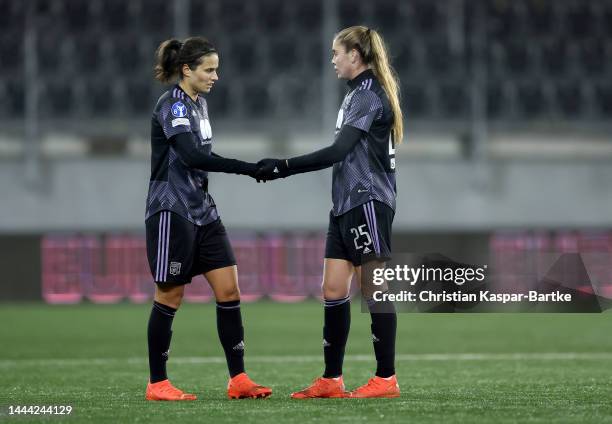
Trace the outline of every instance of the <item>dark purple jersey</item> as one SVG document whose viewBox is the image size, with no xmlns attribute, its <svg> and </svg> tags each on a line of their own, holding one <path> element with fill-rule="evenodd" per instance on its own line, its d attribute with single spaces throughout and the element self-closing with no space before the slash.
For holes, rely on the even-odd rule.
<svg viewBox="0 0 612 424">
<path fill-rule="evenodd" d="M 334 164 L 332 184 L 333 214 L 337 216 L 372 200 L 383 202 L 395 210 L 396 201 L 395 154 L 394 142 L 391 136 L 393 121 L 393 114 L 386 93 L 371 70 L 366 70 L 348 83 L 350 90 L 344 99 L 338 114 L 336 125 L 336 137 L 345 124 L 363 131 L 360 140 L 342 161 Z"/>
<path fill-rule="evenodd" d="M 212 149 L 212 133 L 206 101 L 201 94 L 194 102 L 177 84 L 160 97 L 154 110 L 151 123 L 151 171 L 145 219 L 160 211 L 172 211 L 197 225 L 205 225 L 216 220 L 218 215 L 213 199 L 207 192 L 208 181 L 207 172 L 187 166 L 177 153 L 173 145 L 172 137 L 182 133 L 192 133 L 195 150 L 210 156 Z"/>
</svg>

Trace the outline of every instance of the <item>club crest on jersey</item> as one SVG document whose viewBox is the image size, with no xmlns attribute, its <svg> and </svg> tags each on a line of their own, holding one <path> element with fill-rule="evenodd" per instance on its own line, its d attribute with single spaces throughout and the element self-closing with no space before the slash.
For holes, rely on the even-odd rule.
<svg viewBox="0 0 612 424">
<path fill-rule="evenodd" d="M 173 116 L 178 117 L 178 118 L 185 117 L 187 114 L 187 109 L 185 105 L 182 102 L 178 101 L 179 102 L 175 102 L 172 106 L 171 109 Z"/>
<path fill-rule="evenodd" d="M 180 274 L 181 264 L 180 262 L 171 262 L 169 266 L 169 272 L 170 274 L 175 276 Z"/>
</svg>

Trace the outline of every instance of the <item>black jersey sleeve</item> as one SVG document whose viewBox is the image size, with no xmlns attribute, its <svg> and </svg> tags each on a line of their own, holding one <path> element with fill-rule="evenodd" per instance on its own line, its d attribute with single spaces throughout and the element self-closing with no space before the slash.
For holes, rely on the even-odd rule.
<svg viewBox="0 0 612 424">
<path fill-rule="evenodd" d="M 359 129 L 368 132 L 374 120 L 379 119 L 382 115 L 383 108 L 381 100 L 377 94 L 370 90 L 357 90 L 353 95 L 343 121 L 344 126 L 348 125 Z"/>
<path fill-rule="evenodd" d="M 343 160 L 349 152 L 353 150 L 363 135 L 363 131 L 355 127 L 344 125 L 338 134 L 333 144 L 327 147 L 308 154 L 292 158 L 287 161 L 288 168 L 287 172 L 291 175 L 296 173 L 309 172 L 326 168 L 331 166 L 335 163 Z"/>
<path fill-rule="evenodd" d="M 192 112 L 187 101 L 172 97 L 166 99 L 159 109 L 158 117 L 157 118 L 167 139 L 169 139 L 178 134 L 192 132 Z"/>
<path fill-rule="evenodd" d="M 192 132 L 187 133 L 181 133 L 171 137 L 170 141 L 180 158 L 187 166 L 209 172 L 218 172 L 254 176 L 257 169 L 255 164 L 234 159 L 224 158 L 217 155 L 209 155 L 197 149 L 196 146 L 197 141 Z"/>
</svg>

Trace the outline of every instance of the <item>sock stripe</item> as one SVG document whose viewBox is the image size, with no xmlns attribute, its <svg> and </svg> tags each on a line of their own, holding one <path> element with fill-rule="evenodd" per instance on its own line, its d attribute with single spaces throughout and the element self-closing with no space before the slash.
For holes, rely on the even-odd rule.
<svg viewBox="0 0 612 424">
<path fill-rule="evenodd" d="M 324 302 L 324 307 L 331 307 L 340 305 L 345 303 L 349 301 L 350 300 L 350 296 L 348 296 L 346 297 L 341 299 L 329 300 L 325 299 Z"/>
<path fill-rule="evenodd" d="M 216 303 L 217 308 L 225 310 L 229 310 L 236 309 L 240 308 L 240 300 L 236 300 L 238 301 L 217 302 Z"/>
<path fill-rule="evenodd" d="M 154 302 L 153 305 L 154 308 L 165 315 L 172 317 L 174 317 L 176 311 L 171 310 L 166 306 L 157 302 Z"/>
<path fill-rule="evenodd" d="M 218 304 L 217 303 L 217 308 L 227 310 L 237 309 L 240 308 L 240 305 L 230 306 L 222 306 Z"/>
</svg>

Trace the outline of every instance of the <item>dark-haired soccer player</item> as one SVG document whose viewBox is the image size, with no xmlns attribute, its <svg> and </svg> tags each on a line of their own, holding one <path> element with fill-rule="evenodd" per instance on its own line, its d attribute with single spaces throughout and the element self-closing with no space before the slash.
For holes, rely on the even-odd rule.
<svg viewBox="0 0 612 424">
<path fill-rule="evenodd" d="M 230 398 L 267 397 L 272 393 L 269 388 L 254 384 L 244 371 L 243 356 L 244 346 L 236 263 L 231 246 L 213 200 L 208 191 L 207 172 L 221 172 L 255 176 L 256 165 L 212 154 L 212 133 L 206 101 L 202 94 L 210 92 L 218 77 L 219 56 L 213 45 L 204 38 L 194 37 L 181 41 L 174 39 L 163 42 L 157 50 L 156 78 L 165 84 L 178 79 L 178 83 L 160 97 L 153 113 L 151 131 L 151 173 L 146 211 L 147 255 L 156 286 L 153 306 L 148 325 L 148 341 L 150 378 L 146 391 L 146 400 L 195 400 L 196 396 L 177 389 L 167 380 L 166 367 L 172 333 L 171 328 L 174 316 L 181 303 L 185 287 L 195 275 L 203 274 L 213 290 L 217 304 L 217 324 L 218 334 L 225 353 L 230 376 L 227 393 Z"/>
<path fill-rule="evenodd" d="M 377 31 L 361 26 L 343 29 L 334 37 L 332 62 L 339 78 L 348 80 L 349 91 L 344 99 L 337 118 L 335 141 L 331 146 L 309 154 L 289 159 L 265 159 L 259 162 L 258 178 L 273 179 L 333 166 L 332 196 L 333 202 L 326 242 L 323 283 L 324 307 L 323 339 L 325 367 L 323 376 L 315 380 L 311 386 L 292 394 L 295 399 L 341 397 L 398 397 L 400 393 L 394 369 L 396 325 L 395 310 L 392 303 L 376 304 L 369 299 L 372 336 L 377 364 L 376 374 L 364 385 L 346 394 L 342 376 L 342 365 L 350 324 L 349 287 L 353 274 L 361 281 L 362 265 L 381 266 L 391 253 L 391 229 L 395 211 L 396 184 L 395 175 L 395 145 L 401 142 L 403 134 L 403 122 L 398 93 L 398 81 L 389 63 L 384 43 Z"/>
</svg>

